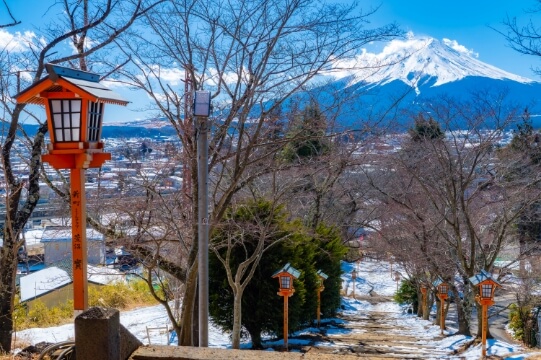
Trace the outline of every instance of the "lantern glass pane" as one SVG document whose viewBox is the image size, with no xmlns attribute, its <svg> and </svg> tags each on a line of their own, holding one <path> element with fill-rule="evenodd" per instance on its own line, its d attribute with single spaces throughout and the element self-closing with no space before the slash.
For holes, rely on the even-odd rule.
<svg viewBox="0 0 541 360">
<path fill-rule="evenodd" d="M 102 121 L 103 111 L 103 103 L 97 103 L 89 102 L 88 118 L 87 125 L 87 140 L 89 141 L 96 142 L 100 140 L 100 130 Z"/>
<path fill-rule="evenodd" d="M 70 118 L 70 114 L 64 114 L 63 117 L 63 127 L 65 128 L 69 128 L 71 127 Z"/>
<path fill-rule="evenodd" d="M 290 277 L 286 276 L 282 276 L 280 277 L 281 283 L 281 288 L 289 289 L 290 287 Z"/>
<path fill-rule="evenodd" d="M 491 284 L 482 284 L 481 291 L 481 297 L 484 298 L 491 298 L 492 296 L 492 291 L 493 285 Z"/>
<path fill-rule="evenodd" d="M 54 117 L 54 122 L 53 126 L 56 128 L 61 128 L 62 126 L 62 116 L 59 114 L 55 114 Z"/>
<path fill-rule="evenodd" d="M 77 128 L 79 128 L 81 126 L 80 115 L 82 114 L 78 113 L 73 113 L 72 116 L 72 127 Z"/>
<path fill-rule="evenodd" d="M 50 107 L 52 123 L 56 142 L 80 141 L 81 123 L 81 112 L 82 103 L 81 99 L 75 99 L 71 100 L 50 100 Z"/>
<path fill-rule="evenodd" d="M 60 113 L 61 111 L 61 101 L 59 100 L 52 100 L 51 103 L 51 105 L 53 113 Z"/>
<path fill-rule="evenodd" d="M 81 101 L 74 100 L 76 101 L 71 101 L 71 111 L 72 113 L 81 112 Z"/>
</svg>

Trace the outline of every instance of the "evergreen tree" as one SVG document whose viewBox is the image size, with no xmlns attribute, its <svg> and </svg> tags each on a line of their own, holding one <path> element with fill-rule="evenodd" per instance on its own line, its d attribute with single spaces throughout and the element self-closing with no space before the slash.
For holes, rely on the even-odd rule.
<svg viewBox="0 0 541 360">
<path fill-rule="evenodd" d="M 286 221 L 283 210 L 272 214 L 274 221 L 288 236 L 287 240 L 279 242 L 264 253 L 250 283 L 246 287 L 242 300 L 242 324 L 251 338 L 253 348 L 261 348 L 261 332 L 267 332 L 279 336 L 283 336 L 283 298 L 277 295 L 279 285 L 277 280 L 271 276 L 288 262 L 302 273 L 294 283 L 295 293 L 289 300 L 289 329 L 293 330 L 310 323 L 316 318 L 318 277 L 316 271 L 320 269 L 330 277 L 325 281 L 325 290 L 322 294 L 321 312 L 326 316 L 334 314 L 339 305 L 340 297 L 340 260 L 345 251 L 335 230 L 321 226 L 316 236 L 309 237 L 306 230 L 299 221 Z M 214 254 L 210 255 L 209 262 L 210 314 L 214 322 L 224 330 L 231 331 L 233 326 L 233 293 L 227 281 L 223 267 Z M 229 266 L 236 267 L 245 257 L 245 253 L 250 253 L 254 244 L 248 241 L 232 250 L 231 262 L 238 262 Z M 266 208 L 271 204 L 259 201 L 250 205 Z M 221 236 L 218 231 L 212 238 Z M 254 223 L 261 220 L 253 218 Z"/>
<path fill-rule="evenodd" d="M 422 114 L 418 114 L 414 119 L 414 127 L 408 131 L 410 135 L 412 140 L 417 142 L 419 141 L 428 140 L 443 139 L 445 135 L 441 129 L 440 124 L 431 117 L 427 119 Z"/>
<path fill-rule="evenodd" d="M 319 106 L 316 102 L 312 101 L 306 108 L 300 111 L 293 109 L 292 130 L 286 135 L 290 140 L 283 152 L 283 158 L 287 161 L 291 162 L 297 159 L 308 159 L 322 155 L 327 153 L 329 149 L 329 144 L 325 137 L 327 125 L 327 121 Z"/>
</svg>

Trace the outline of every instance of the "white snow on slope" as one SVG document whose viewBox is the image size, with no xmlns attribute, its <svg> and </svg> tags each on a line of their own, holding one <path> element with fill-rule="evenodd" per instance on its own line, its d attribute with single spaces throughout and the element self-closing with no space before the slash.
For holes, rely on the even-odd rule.
<svg viewBox="0 0 541 360">
<path fill-rule="evenodd" d="M 361 82 L 383 85 L 398 79 L 415 88 L 429 81 L 434 81 L 433 86 L 437 86 L 462 79 L 469 76 L 485 77 L 495 79 L 507 79 L 522 83 L 531 83 L 533 80 L 510 73 L 483 62 L 477 59 L 477 54 L 460 44 L 456 40 L 444 39 L 440 41 L 430 37 L 416 37 L 412 34 L 405 40 L 393 40 L 385 46 L 381 53 L 376 54 L 365 51 L 354 60 L 346 63 L 335 63 L 333 74 L 339 78 L 354 75 L 350 85 Z"/>
</svg>

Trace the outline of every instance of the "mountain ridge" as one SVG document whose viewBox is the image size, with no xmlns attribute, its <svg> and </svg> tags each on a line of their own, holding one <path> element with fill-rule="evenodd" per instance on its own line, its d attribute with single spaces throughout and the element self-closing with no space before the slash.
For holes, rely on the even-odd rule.
<svg viewBox="0 0 541 360">
<path fill-rule="evenodd" d="M 353 79 L 348 86 L 354 85 L 359 82 L 384 85 L 394 80 L 399 80 L 415 88 L 425 84 L 419 84 L 418 80 L 424 78 L 437 79 L 431 86 L 439 86 L 471 76 L 486 77 L 501 80 L 506 79 L 526 84 L 537 82 L 530 79 L 507 72 L 489 64 L 483 62 L 472 56 L 472 52 L 457 43 L 447 39 L 440 41 L 431 37 L 411 37 L 405 41 L 393 40 L 378 54 L 363 53 L 359 58 L 357 64 L 363 69 L 356 71 L 352 71 Z"/>
</svg>

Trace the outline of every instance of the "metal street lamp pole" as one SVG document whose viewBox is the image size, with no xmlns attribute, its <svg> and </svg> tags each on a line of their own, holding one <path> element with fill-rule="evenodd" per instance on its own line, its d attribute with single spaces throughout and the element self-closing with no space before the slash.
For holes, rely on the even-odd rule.
<svg viewBox="0 0 541 360">
<path fill-rule="evenodd" d="M 208 266 L 209 230 L 208 207 L 208 117 L 210 114 L 210 92 L 206 91 L 196 91 L 195 95 L 194 114 L 196 118 L 198 128 L 197 137 L 198 186 L 198 294 L 199 298 L 198 303 L 199 327 L 199 347 L 208 347 L 209 289 Z"/>
<path fill-rule="evenodd" d="M 208 347 L 208 299 L 209 295 L 208 290 L 208 243 L 209 239 L 208 222 L 208 122 L 206 117 L 198 116 L 197 123 L 199 128 L 197 144 L 198 162 L 198 238 L 198 262 L 199 284 L 198 290 L 199 300 L 199 347 Z"/>
</svg>

